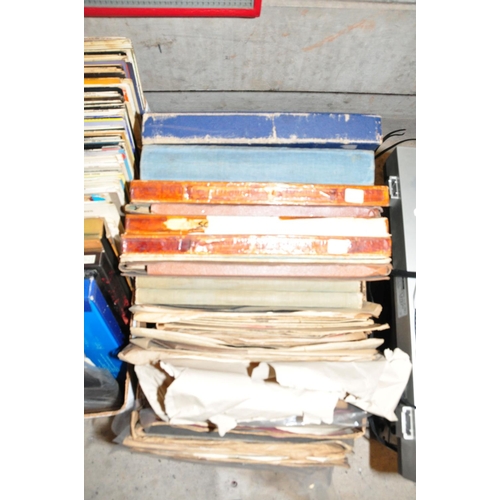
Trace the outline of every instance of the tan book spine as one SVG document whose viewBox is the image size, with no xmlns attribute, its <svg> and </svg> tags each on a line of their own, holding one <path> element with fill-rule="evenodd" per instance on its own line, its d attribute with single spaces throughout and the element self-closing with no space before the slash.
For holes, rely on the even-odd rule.
<svg viewBox="0 0 500 500">
<path fill-rule="evenodd" d="M 135 292 L 135 304 L 199 306 L 216 306 L 220 307 L 233 306 L 253 306 L 274 308 L 285 307 L 308 308 L 343 308 L 360 309 L 363 304 L 363 294 L 354 292 L 307 292 L 250 290 L 232 291 L 215 289 L 197 290 L 137 288 Z"/>
<path fill-rule="evenodd" d="M 258 263 L 254 264 L 238 263 L 202 262 L 183 262 L 164 261 L 143 263 L 144 274 L 151 276 L 200 276 L 269 277 L 326 278 L 364 280 L 372 278 L 378 279 L 388 277 L 393 267 L 389 264 L 305 264 L 299 263 L 293 264 L 281 263 L 277 264 L 273 263 L 269 264 Z M 130 266 L 122 263 L 121 268 L 125 274 Z"/>
<path fill-rule="evenodd" d="M 268 291 L 279 291 L 288 290 L 298 292 L 361 292 L 361 281 L 351 280 L 347 281 L 320 279 L 309 279 L 305 278 L 297 279 L 290 277 L 281 278 L 253 277 L 230 277 L 180 276 L 138 276 L 135 281 L 137 288 L 162 288 L 186 290 L 194 289 L 201 290 L 208 290 L 213 289 L 233 291 L 255 290 Z"/>
</svg>

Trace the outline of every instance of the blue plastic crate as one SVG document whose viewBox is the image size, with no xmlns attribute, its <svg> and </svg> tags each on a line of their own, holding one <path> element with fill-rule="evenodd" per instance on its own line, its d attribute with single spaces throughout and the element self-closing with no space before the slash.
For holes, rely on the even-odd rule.
<svg viewBox="0 0 500 500">
<path fill-rule="evenodd" d="M 118 378 L 124 367 L 124 362 L 118 359 L 117 355 L 126 342 L 126 336 L 119 326 L 110 307 L 103 296 L 94 278 L 84 278 L 84 350 L 85 354 L 96 366 L 108 369 L 115 378 Z"/>
</svg>

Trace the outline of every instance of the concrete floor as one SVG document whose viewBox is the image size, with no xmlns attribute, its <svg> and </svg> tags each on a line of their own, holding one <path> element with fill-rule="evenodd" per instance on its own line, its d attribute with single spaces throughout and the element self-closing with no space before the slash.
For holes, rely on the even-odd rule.
<svg viewBox="0 0 500 500">
<path fill-rule="evenodd" d="M 111 429 L 112 417 L 84 421 L 84 472 L 85 499 L 126 500 L 132 499 L 209 500 L 382 500 L 390 499 L 405 500 L 416 499 L 416 484 L 400 476 L 397 472 L 397 458 L 396 453 L 365 437 L 355 441 L 354 453 L 349 456 L 350 469 L 338 468 L 306 470 L 230 467 L 175 461 L 130 451 L 124 447 L 113 443 L 114 435 Z"/>
</svg>

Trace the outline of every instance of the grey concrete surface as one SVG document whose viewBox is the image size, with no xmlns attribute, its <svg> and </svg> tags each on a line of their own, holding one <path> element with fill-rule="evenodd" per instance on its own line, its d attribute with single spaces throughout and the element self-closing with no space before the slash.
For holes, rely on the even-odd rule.
<svg viewBox="0 0 500 500">
<path fill-rule="evenodd" d="M 327 0 L 277 0 L 263 3 L 260 17 L 252 19 L 228 18 L 85 18 L 85 36 L 123 36 L 132 39 L 144 91 L 283 91 L 368 93 L 399 95 L 415 95 L 416 9 L 414 3 L 342 2 Z"/>
<path fill-rule="evenodd" d="M 228 92 L 145 92 L 145 96 L 151 110 L 157 112 L 204 112 L 316 112 L 361 113 L 376 114 L 388 119 L 416 119 L 416 99 L 414 95 L 400 96 L 376 94 L 355 94 L 326 92 L 322 93 L 310 92 L 240 92 L 230 91 Z"/>
<path fill-rule="evenodd" d="M 238 466 L 233 467 L 176 461 L 130 451 L 124 447 L 113 443 L 114 435 L 111 429 L 112 418 L 84 420 L 84 496 L 86 500 L 94 499 L 117 500 L 159 499 L 178 500 L 340 500 L 384 500 L 388 499 L 407 500 L 416 499 L 416 484 L 400 476 L 397 472 L 397 455 L 366 437 L 355 440 L 354 453 L 349 456 L 350 468 L 286 469 L 253 468 Z"/>
</svg>

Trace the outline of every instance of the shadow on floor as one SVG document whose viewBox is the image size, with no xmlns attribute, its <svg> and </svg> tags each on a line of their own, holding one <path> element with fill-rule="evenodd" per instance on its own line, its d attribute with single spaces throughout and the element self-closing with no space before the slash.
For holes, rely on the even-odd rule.
<svg viewBox="0 0 500 500">
<path fill-rule="evenodd" d="M 376 439 L 370 438 L 369 441 L 370 446 L 369 447 L 370 452 L 369 455 L 369 462 L 370 468 L 379 472 L 387 472 L 398 473 L 398 454 L 380 443 Z"/>
<path fill-rule="evenodd" d="M 110 443 L 112 443 L 116 436 L 112 429 L 112 425 L 114 417 L 103 417 L 101 418 L 96 418 L 91 420 L 93 435 L 94 438 L 100 441 L 104 441 Z"/>
</svg>

